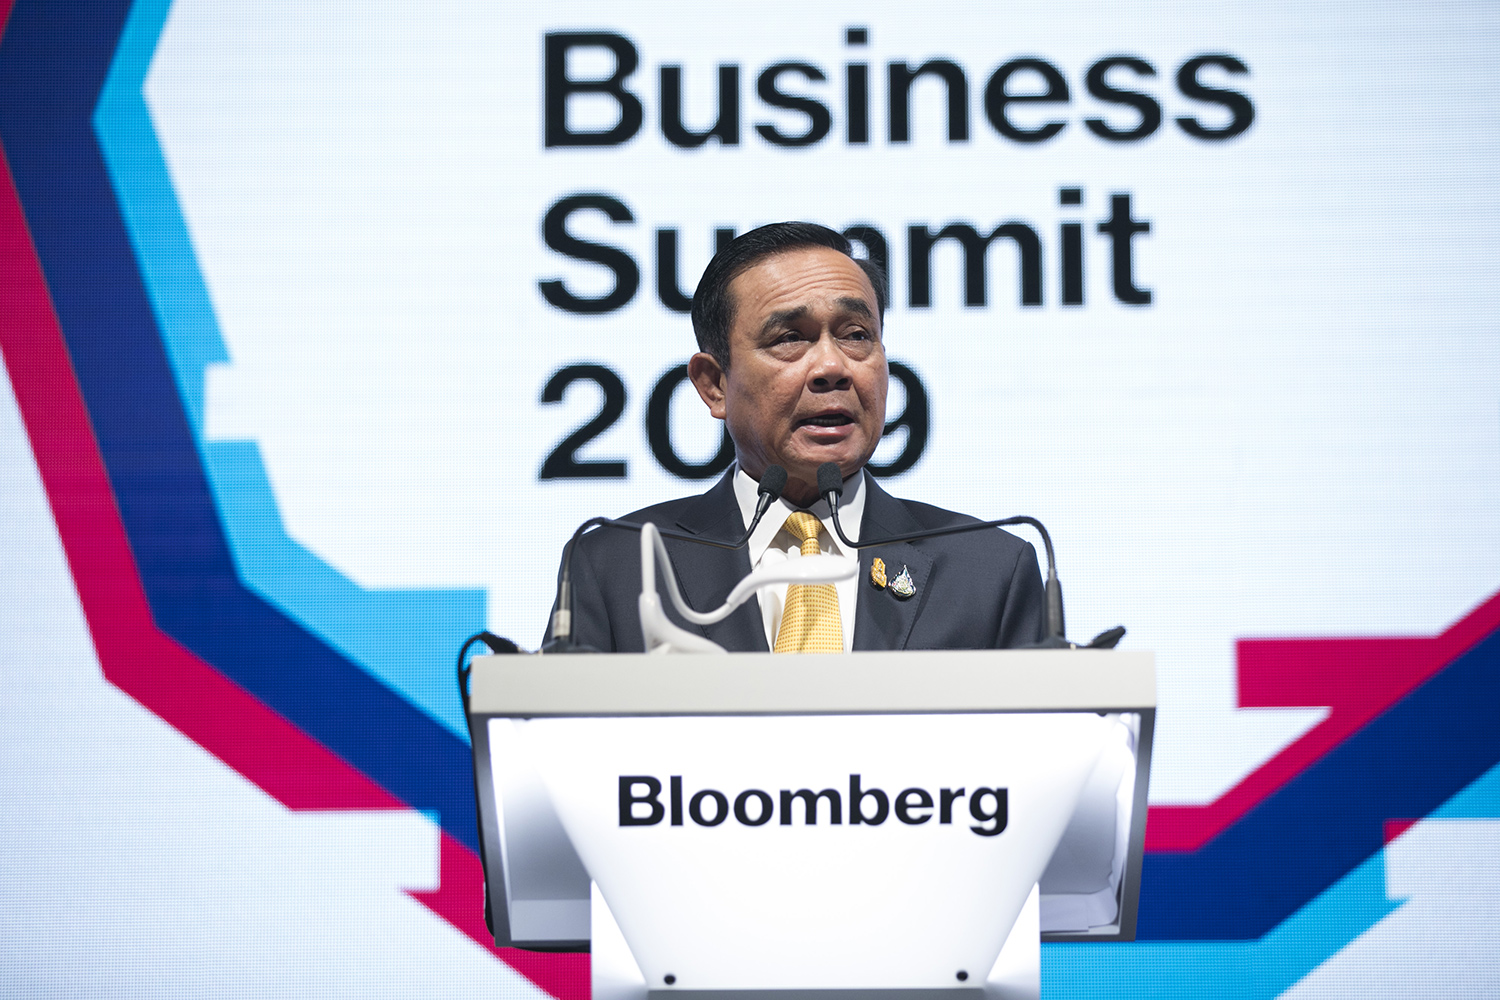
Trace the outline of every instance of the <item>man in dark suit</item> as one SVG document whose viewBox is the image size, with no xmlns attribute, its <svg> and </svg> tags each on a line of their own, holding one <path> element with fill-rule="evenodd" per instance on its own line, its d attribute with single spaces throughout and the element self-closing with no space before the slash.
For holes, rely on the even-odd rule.
<svg viewBox="0 0 1500 1000">
<path fill-rule="evenodd" d="M 773 464 L 787 470 L 787 487 L 747 547 L 730 551 L 667 538 L 667 551 L 687 602 L 698 611 L 713 610 L 755 565 L 814 551 L 843 552 L 816 484 L 819 465 L 834 461 L 845 480 L 840 520 L 850 538 L 878 538 L 975 520 L 934 506 L 890 497 L 863 470 L 883 434 L 888 370 L 883 341 L 884 277 L 872 262 L 854 259 L 849 241 L 833 230 L 807 223 L 779 223 L 746 233 L 724 248 L 709 264 L 694 296 L 692 319 L 700 350 L 688 363 L 689 377 L 713 416 L 724 421 L 735 447 L 737 463 L 708 494 L 664 503 L 625 516 L 625 520 L 642 521 L 708 538 L 733 540 L 744 533 L 761 475 Z M 861 575 L 837 586 L 837 599 L 818 606 L 833 638 L 822 647 L 864 650 L 1010 647 L 1036 643 L 1045 633 L 1045 598 L 1033 546 L 996 528 L 859 550 Z M 605 651 L 642 651 L 637 605 L 640 583 L 639 537 L 604 528 L 583 536 L 573 560 L 573 641 Z M 787 634 L 802 617 L 803 597 L 781 587 L 749 602 L 716 626 L 687 626 L 664 600 L 669 618 L 733 651 L 810 648 Z M 816 520 L 787 518 L 805 510 Z"/>
</svg>

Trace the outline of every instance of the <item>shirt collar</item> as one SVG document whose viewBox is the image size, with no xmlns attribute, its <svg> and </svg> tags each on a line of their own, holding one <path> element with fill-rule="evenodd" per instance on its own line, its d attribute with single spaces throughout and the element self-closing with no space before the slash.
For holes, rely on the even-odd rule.
<svg viewBox="0 0 1500 1000">
<path fill-rule="evenodd" d="M 747 544 L 750 566 L 755 567 L 783 526 L 788 515 L 794 511 L 805 510 L 820 519 L 827 535 L 828 551 L 838 554 L 848 554 L 835 532 L 827 502 L 821 498 L 809 508 L 800 508 L 783 498 L 771 505 Z M 867 492 L 863 487 L 865 474 L 863 470 L 844 480 L 839 507 L 839 521 L 846 534 L 857 541 L 860 537 L 863 513 Z M 748 526 L 753 517 L 759 494 L 759 484 L 737 466 L 734 475 L 734 488 L 744 524 Z"/>
</svg>

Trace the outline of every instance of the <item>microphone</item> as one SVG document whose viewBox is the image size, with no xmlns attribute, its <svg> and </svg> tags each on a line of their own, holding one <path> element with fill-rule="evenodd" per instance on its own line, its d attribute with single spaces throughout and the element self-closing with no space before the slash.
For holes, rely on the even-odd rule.
<svg viewBox="0 0 1500 1000">
<path fill-rule="evenodd" d="M 817 471 L 817 488 L 820 495 L 827 503 L 837 526 L 837 517 L 836 512 L 841 496 L 843 480 L 842 474 L 837 464 L 832 462 L 825 462 L 820 465 Z M 840 538 L 843 539 L 842 529 L 839 529 Z"/>
<path fill-rule="evenodd" d="M 780 498 L 788 482 L 788 473 L 782 466 L 773 464 L 763 472 L 759 485 L 757 501 L 751 522 L 740 544 L 746 544 L 762 518 L 771 505 Z"/>
<path fill-rule="evenodd" d="M 836 463 L 826 462 L 819 466 L 817 473 L 817 487 L 821 496 L 828 504 L 835 531 L 840 541 L 849 548 L 856 549 L 916 540 L 989 528 L 1025 524 L 1035 528 L 1043 540 L 1048 566 L 1045 584 L 1046 600 L 1047 636 L 1037 645 L 1041 648 L 1072 648 L 1076 645 L 1066 640 L 1062 593 L 1056 572 L 1054 548 L 1050 536 L 1040 521 L 1028 516 L 1016 516 L 1003 519 L 951 526 L 855 542 L 845 535 L 839 520 L 838 506 L 842 491 L 843 477 Z M 1112 648 L 1124 634 L 1124 628 L 1118 626 L 1095 638 L 1088 646 L 1094 648 Z"/>
<path fill-rule="evenodd" d="M 541 648 L 540 652 L 599 652 L 593 648 L 572 641 L 572 597 L 571 564 L 577 541 L 592 527 L 610 527 L 640 532 L 644 526 L 640 523 L 600 517 L 586 521 L 577 528 L 564 549 L 556 606 L 551 623 L 551 638 Z M 657 527 L 660 536 L 725 549 L 738 549 L 746 544 L 770 506 L 780 499 L 788 480 L 787 470 L 774 463 L 763 472 L 759 485 L 756 506 L 751 521 L 743 535 L 734 541 L 712 539 L 679 531 Z"/>
</svg>

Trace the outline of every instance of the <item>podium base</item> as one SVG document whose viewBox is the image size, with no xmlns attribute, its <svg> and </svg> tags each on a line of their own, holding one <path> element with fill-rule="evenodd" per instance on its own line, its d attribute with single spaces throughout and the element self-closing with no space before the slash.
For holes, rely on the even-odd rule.
<svg viewBox="0 0 1500 1000">
<path fill-rule="evenodd" d="M 757 989 L 735 990 L 650 989 L 596 884 L 591 887 L 591 971 L 593 1000 L 797 1000 L 1008 1000 L 1040 1000 L 1040 938 L 1039 889 L 1034 886 L 991 972 L 982 986 L 932 989 Z"/>
</svg>

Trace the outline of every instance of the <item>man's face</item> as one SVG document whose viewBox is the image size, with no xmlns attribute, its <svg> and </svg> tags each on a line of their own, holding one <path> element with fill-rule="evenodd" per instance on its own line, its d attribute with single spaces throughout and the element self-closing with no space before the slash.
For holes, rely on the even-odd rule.
<svg viewBox="0 0 1500 1000">
<path fill-rule="evenodd" d="M 725 420 L 741 467 L 756 480 L 770 464 L 780 464 L 789 472 L 788 499 L 803 505 L 816 501 L 816 469 L 824 462 L 835 461 L 846 478 L 862 467 L 873 453 L 883 433 L 888 376 L 875 289 L 855 261 L 834 250 L 820 247 L 794 250 L 765 259 L 741 274 L 728 286 L 735 306 L 730 338 L 730 367 L 725 372 L 709 354 L 696 354 L 689 365 L 695 384 L 714 416 Z"/>
</svg>

